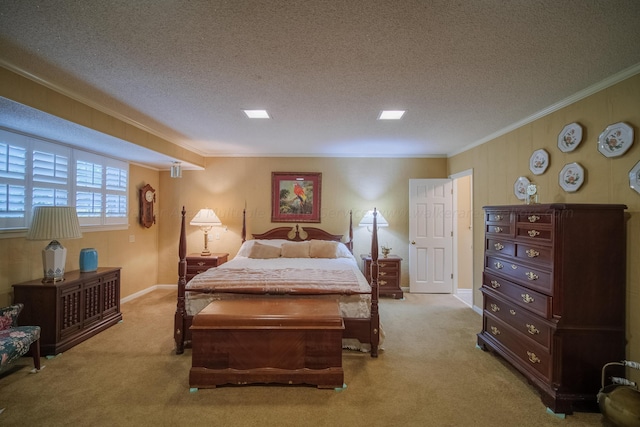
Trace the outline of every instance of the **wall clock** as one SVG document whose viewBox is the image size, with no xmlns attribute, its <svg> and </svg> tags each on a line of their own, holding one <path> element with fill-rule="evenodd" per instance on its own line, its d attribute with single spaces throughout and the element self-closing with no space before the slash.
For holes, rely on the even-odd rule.
<svg viewBox="0 0 640 427">
<path fill-rule="evenodd" d="M 156 222 L 154 212 L 154 204 L 156 200 L 155 191 L 148 183 L 139 190 L 140 210 L 139 216 L 141 225 L 147 228 L 150 228 Z"/>
</svg>

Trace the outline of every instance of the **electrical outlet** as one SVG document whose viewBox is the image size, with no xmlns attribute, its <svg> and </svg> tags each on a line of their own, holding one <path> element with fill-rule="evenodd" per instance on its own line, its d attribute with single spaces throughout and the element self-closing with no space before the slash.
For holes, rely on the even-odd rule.
<svg viewBox="0 0 640 427">
<path fill-rule="evenodd" d="M 133 235 L 129 235 L 129 242 L 131 243 L 135 242 L 135 235 L 131 234 Z"/>
<path fill-rule="evenodd" d="M 220 239 L 220 234 L 221 233 L 217 232 L 215 234 L 215 239 L 218 240 Z"/>
</svg>

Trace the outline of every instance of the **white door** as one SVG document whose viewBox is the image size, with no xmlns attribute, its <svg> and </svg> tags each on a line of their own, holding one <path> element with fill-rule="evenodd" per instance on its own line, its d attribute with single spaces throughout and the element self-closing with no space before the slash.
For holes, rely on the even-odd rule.
<svg viewBox="0 0 640 427">
<path fill-rule="evenodd" d="M 409 261 L 410 293 L 453 293 L 453 242 L 452 179 L 411 179 L 409 183 L 409 216 Z"/>
</svg>

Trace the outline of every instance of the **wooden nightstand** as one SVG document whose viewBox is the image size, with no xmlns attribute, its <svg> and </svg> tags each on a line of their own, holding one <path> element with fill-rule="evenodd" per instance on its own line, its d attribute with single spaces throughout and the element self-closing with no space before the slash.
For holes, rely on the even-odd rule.
<svg viewBox="0 0 640 427">
<path fill-rule="evenodd" d="M 402 258 L 390 254 L 387 258 L 378 258 L 379 274 L 378 284 L 379 286 L 379 296 L 389 296 L 398 299 L 403 299 L 403 292 L 400 287 L 401 279 L 401 264 Z M 371 283 L 370 270 L 372 260 L 370 255 L 361 255 L 363 262 L 363 272 L 367 280 Z"/>
<path fill-rule="evenodd" d="M 211 268 L 216 267 L 228 261 L 228 253 L 213 253 L 208 256 L 204 256 L 198 253 L 194 253 L 187 255 L 186 260 L 187 265 L 186 280 L 187 282 L 193 278 L 194 276 Z"/>
</svg>

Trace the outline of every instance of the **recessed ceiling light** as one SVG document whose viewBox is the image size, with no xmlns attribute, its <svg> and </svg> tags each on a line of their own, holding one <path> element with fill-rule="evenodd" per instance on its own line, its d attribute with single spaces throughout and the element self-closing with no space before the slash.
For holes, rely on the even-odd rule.
<svg viewBox="0 0 640 427">
<path fill-rule="evenodd" d="M 400 120 L 403 116 L 406 111 L 407 110 L 382 110 L 379 115 L 378 120 Z"/>
<path fill-rule="evenodd" d="M 245 114 L 246 114 L 248 118 L 257 119 L 268 119 L 270 118 L 269 113 L 265 110 L 243 110 Z"/>
</svg>

